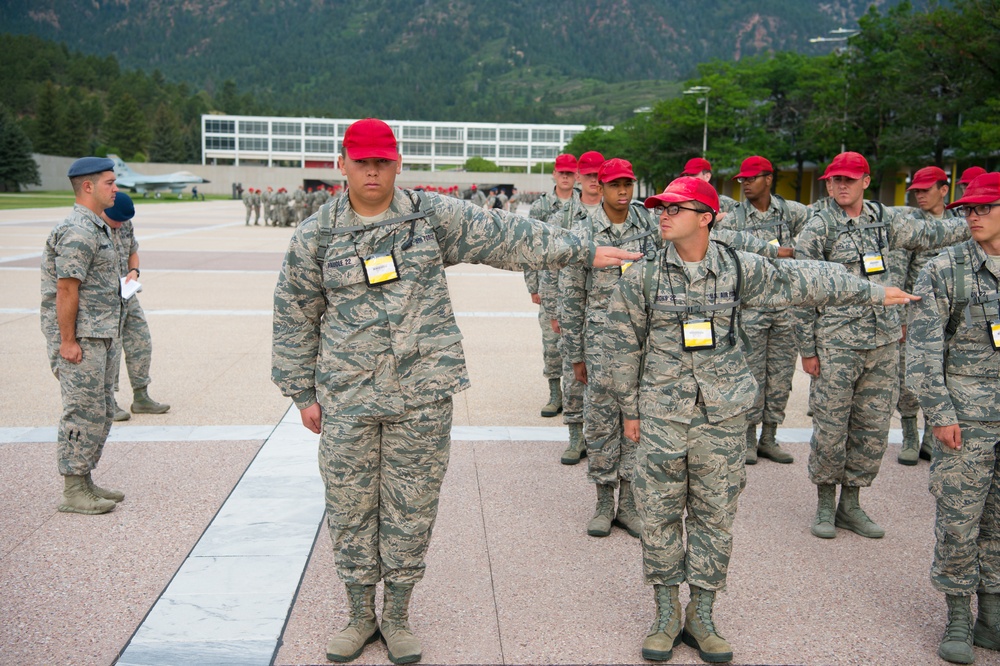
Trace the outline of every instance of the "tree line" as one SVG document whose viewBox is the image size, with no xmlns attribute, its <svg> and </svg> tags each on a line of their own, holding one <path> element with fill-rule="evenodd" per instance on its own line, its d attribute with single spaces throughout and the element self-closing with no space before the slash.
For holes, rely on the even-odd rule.
<svg viewBox="0 0 1000 666">
<path fill-rule="evenodd" d="M 699 66 L 697 76 L 687 81 L 684 89 L 707 88 L 711 90 L 667 99 L 607 132 L 593 126 L 575 137 L 566 150 L 578 154 L 591 149 L 630 159 L 640 180 L 657 189 L 680 173 L 686 160 L 701 153 L 708 97 L 708 146 L 706 156 L 717 168 L 736 167 L 744 157 L 757 153 L 768 157 L 774 164 L 796 164 L 800 175 L 797 186 L 801 192 L 804 164 L 827 162 L 844 148 L 865 154 L 872 166 L 874 186 L 904 166 L 971 164 L 997 167 L 1000 141 L 1000 0 L 958 0 L 918 12 L 906 1 L 882 14 L 873 7 L 859 20 L 859 30 L 826 55 L 809 56 L 786 52 L 734 62 L 715 61 Z"/>
</svg>

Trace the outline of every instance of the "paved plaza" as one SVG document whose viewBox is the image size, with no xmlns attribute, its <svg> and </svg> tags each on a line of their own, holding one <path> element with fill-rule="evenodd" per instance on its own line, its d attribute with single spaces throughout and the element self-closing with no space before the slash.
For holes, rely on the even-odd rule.
<svg viewBox="0 0 1000 666">
<path fill-rule="evenodd" d="M 138 415 L 114 427 L 94 479 L 126 493 L 126 499 L 109 515 L 86 516 L 56 512 L 62 486 L 55 462 L 55 429 L 60 413 L 59 385 L 49 370 L 38 314 L 41 249 L 51 228 L 68 213 L 63 208 L 0 211 L 0 586 L 0 665 L 325 665 L 325 641 L 346 619 L 345 593 L 334 572 L 316 458 L 317 438 L 300 425 L 297 412 L 270 381 L 271 297 L 291 229 L 244 225 L 242 203 L 225 201 L 147 204 L 137 199 L 134 226 L 140 243 L 142 302 L 151 328 L 154 348 L 150 396 L 173 406 L 166 415 Z M 547 396 L 537 318 L 520 274 L 464 264 L 447 269 L 456 313 L 462 332 L 473 388 L 456 396 L 452 451 L 424 580 L 414 593 L 410 616 L 427 664 L 643 664 L 639 648 L 654 613 L 652 590 L 642 582 L 640 543 L 617 528 L 604 540 L 585 535 L 596 497 L 585 467 L 558 463 L 569 434 L 560 420 L 539 417 Z M 765 460 L 750 468 L 739 510 L 728 590 L 716 602 L 716 624 L 733 645 L 736 664 L 934 664 L 946 613 L 944 598 L 929 585 L 934 503 L 927 489 L 928 464 L 905 468 L 895 463 L 901 435 L 896 420 L 881 472 L 861 501 L 887 535 L 872 541 L 842 530 L 829 542 L 809 534 L 817 496 L 806 475 L 810 421 L 806 413 L 808 378 L 797 370 L 792 402 L 779 438 L 797 459 L 788 467 Z M 389 664 L 383 644 L 370 644 L 356 664 Z M 700 663 L 696 651 L 681 644 L 670 663 Z M 976 648 L 976 664 L 1000 664 L 1000 654 Z M 119 405 L 130 405 L 131 391 L 123 368 Z"/>
</svg>

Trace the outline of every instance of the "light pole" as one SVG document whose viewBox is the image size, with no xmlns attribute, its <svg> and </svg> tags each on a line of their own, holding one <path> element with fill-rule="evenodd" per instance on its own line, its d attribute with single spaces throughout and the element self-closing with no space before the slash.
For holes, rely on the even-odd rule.
<svg viewBox="0 0 1000 666">
<path fill-rule="evenodd" d="M 708 93 L 711 91 L 711 87 L 705 86 L 694 86 L 682 92 L 686 95 L 692 94 L 697 95 L 702 95 L 703 97 L 696 98 L 698 103 L 704 102 L 705 106 L 705 111 L 703 135 L 703 142 L 702 153 L 703 159 L 707 154 L 707 138 L 709 103 Z"/>
<path fill-rule="evenodd" d="M 841 27 L 828 32 L 836 37 L 814 37 L 809 40 L 810 43 L 837 42 L 848 42 L 849 38 L 861 32 L 858 30 L 845 28 Z M 846 64 L 844 65 L 845 87 L 845 96 L 842 121 L 842 136 L 841 153 L 846 152 L 846 137 L 848 116 L 849 94 L 849 81 Z M 850 47 L 849 43 L 845 46 L 836 48 L 835 52 L 842 56 L 846 53 Z"/>
</svg>

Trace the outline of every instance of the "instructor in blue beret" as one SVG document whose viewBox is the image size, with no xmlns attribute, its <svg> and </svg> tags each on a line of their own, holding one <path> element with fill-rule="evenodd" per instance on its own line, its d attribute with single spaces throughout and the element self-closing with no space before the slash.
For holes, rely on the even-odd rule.
<svg viewBox="0 0 1000 666">
<path fill-rule="evenodd" d="M 67 172 L 75 194 L 75 204 L 69 216 L 52 230 L 45 244 L 41 268 L 41 327 L 46 339 L 51 367 L 60 384 L 63 409 L 57 434 L 57 464 L 65 485 L 58 511 L 85 514 L 102 514 L 111 511 L 124 497 L 123 493 L 98 487 L 92 478 L 110 430 L 114 413 L 114 383 L 118 370 L 118 356 L 124 310 L 121 296 L 120 275 L 121 262 L 113 234 L 122 223 L 102 218 L 101 213 L 114 205 L 117 191 L 113 161 L 107 158 L 85 157 L 75 161 Z"/>
</svg>

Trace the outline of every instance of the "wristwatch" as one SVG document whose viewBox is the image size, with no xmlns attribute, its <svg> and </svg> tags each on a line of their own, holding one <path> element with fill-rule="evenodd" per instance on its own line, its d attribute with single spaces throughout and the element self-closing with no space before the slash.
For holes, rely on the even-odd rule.
<svg viewBox="0 0 1000 666">
<path fill-rule="evenodd" d="M 135 271 L 136 272 L 136 276 L 137 278 L 140 277 L 140 270 L 138 267 L 134 267 L 134 268 L 129 269 L 128 273 L 129 272 Z"/>
</svg>

